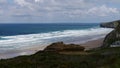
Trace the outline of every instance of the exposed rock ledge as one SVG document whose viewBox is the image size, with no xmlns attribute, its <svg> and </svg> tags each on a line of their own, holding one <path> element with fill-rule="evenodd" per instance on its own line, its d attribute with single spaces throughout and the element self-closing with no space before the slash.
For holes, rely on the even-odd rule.
<svg viewBox="0 0 120 68">
<path fill-rule="evenodd" d="M 116 41 L 120 41 L 120 20 L 111 22 L 108 23 L 104 23 L 106 24 L 101 26 L 104 27 L 102 26 L 109 28 L 114 27 L 115 29 L 106 36 L 103 43 L 102 47 L 105 47 L 103 48 L 107 47 L 111 47 L 112 45 L 113 44 L 117 46 L 120 46 L 120 44 L 115 44 Z M 112 24 L 114 25 L 111 25 Z"/>
<path fill-rule="evenodd" d="M 82 46 L 74 44 L 65 44 L 62 42 L 55 42 L 57 43 L 53 43 L 45 48 L 44 51 L 84 51 L 85 48 Z"/>
</svg>

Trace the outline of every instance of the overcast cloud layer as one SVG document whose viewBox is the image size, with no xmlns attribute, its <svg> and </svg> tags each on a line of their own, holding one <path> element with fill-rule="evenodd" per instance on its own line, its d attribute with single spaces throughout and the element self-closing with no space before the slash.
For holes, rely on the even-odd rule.
<svg viewBox="0 0 120 68">
<path fill-rule="evenodd" d="M 59 23 L 63 22 L 67 23 L 72 22 L 72 23 L 77 22 L 86 23 L 100 22 L 116 20 L 120 19 L 120 0 L 0 0 L 0 23 L 46 23 L 54 23 L 59 22 Z"/>
</svg>

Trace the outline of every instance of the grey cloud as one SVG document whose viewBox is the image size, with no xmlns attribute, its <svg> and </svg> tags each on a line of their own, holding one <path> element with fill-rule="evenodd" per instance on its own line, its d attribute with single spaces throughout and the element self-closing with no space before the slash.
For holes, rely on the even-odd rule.
<svg viewBox="0 0 120 68">
<path fill-rule="evenodd" d="M 120 12 L 120 8 L 118 8 L 118 7 L 110 5 L 111 4 L 117 5 L 115 4 L 119 2 L 119 4 L 120 4 L 119 0 L 104 0 L 100 1 L 96 0 L 12 0 L 15 2 L 11 4 L 10 4 L 6 1 L 8 0 L 1 0 L 0 3 L 0 13 L 4 15 L 5 18 L 6 16 L 6 20 L 11 20 L 11 18 L 17 20 L 26 21 L 24 20 L 28 21 L 26 20 L 31 19 L 34 21 L 38 20 L 39 21 L 58 21 L 62 20 L 64 21 L 68 20 L 72 21 L 79 20 L 79 21 L 83 20 L 83 18 L 87 20 L 87 19 L 96 18 L 94 17 L 98 18 L 102 18 L 101 17 L 105 18 L 107 16 L 114 16 L 118 17 Z M 1 15 L 0 20 L 2 17 Z M 4 6 L 2 5 L 3 3 L 4 5 Z M 109 4 L 107 4 L 108 2 Z M 4 13 L 1 13 L 2 12 Z M 10 18 L 7 18 L 8 17 Z M 27 19 L 24 19 L 25 18 Z"/>
<path fill-rule="evenodd" d="M 31 15 L 27 14 L 29 15 L 25 14 L 26 15 L 23 14 L 21 15 L 11 15 L 14 17 L 31 17 L 33 15 Z"/>
</svg>

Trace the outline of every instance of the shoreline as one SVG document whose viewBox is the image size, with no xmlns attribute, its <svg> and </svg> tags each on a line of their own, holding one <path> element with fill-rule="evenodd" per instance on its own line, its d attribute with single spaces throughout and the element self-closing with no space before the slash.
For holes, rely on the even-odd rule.
<svg viewBox="0 0 120 68">
<path fill-rule="evenodd" d="M 23 49 L 17 50 L 6 51 L 5 53 L 0 53 L 0 59 L 6 59 L 13 58 L 18 56 L 27 55 L 31 55 L 41 50 L 41 51 L 49 45 L 42 46 L 44 45 L 40 46 L 39 44 L 38 46 L 28 47 Z M 100 39 L 91 40 L 87 42 L 80 44 L 78 44 L 86 48 L 85 49 L 85 50 L 89 50 L 95 48 L 100 47 L 102 43 L 103 39 L 104 38 L 98 38 Z"/>
</svg>

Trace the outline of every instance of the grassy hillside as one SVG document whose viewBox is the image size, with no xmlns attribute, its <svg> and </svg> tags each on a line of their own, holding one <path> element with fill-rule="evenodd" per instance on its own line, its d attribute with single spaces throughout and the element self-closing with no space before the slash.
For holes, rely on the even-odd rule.
<svg viewBox="0 0 120 68">
<path fill-rule="evenodd" d="M 27 56 L 23 56 L 12 58 L 13 59 L 0 60 L 0 68 L 120 68 L 120 48 L 107 48 L 105 49 L 97 50 L 93 50 L 85 52 L 87 54 L 82 54 L 78 52 L 76 53 L 78 54 L 73 54 L 77 52 L 75 52 L 67 54 L 63 52 L 62 53 L 56 52 L 46 52 L 42 51 L 38 52 L 35 54 Z"/>
</svg>

